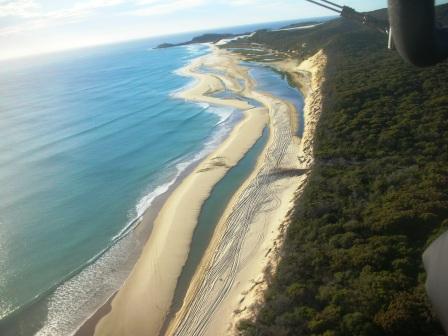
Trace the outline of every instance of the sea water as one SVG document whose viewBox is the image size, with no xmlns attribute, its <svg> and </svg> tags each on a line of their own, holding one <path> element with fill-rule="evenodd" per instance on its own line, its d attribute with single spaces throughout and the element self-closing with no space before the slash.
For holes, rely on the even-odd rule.
<svg viewBox="0 0 448 336">
<path fill-rule="evenodd" d="M 159 50 L 152 49 L 142 42 L 116 47 L 108 47 L 31 60 L 34 64 L 14 64 L 2 68 L 0 78 L 0 318 L 4 318 L 46 295 L 92 263 L 137 224 L 138 220 L 156 197 L 164 192 L 189 165 L 203 157 L 207 151 L 220 142 L 230 128 L 234 114 L 232 110 L 196 104 L 173 98 L 173 93 L 188 84 L 190 79 L 176 75 L 176 70 L 209 50 L 205 45 Z"/>
<path fill-rule="evenodd" d="M 176 98 L 174 93 L 191 84 L 191 79 L 180 76 L 177 71 L 195 58 L 208 52 L 208 46 L 199 45 L 166 49 L 153 49 L 158 43 L 184 41 L 198 33 L 174 37 L 145 40 L 34 57 L 0 63 L 0 335 L 69 335 L 124 282 L 151 227 L 144 228 L 144 235 L 134 232 L 144 214 L 158 198 L 175 185 L 183 174 L 222 141 L 240 116 L 239 111 L 188 102 Z M 265 26 L 239 27 L 230 32 L 252 31 Z M 287 23 L 270 25 L 275 28 Z"/>
</svg>

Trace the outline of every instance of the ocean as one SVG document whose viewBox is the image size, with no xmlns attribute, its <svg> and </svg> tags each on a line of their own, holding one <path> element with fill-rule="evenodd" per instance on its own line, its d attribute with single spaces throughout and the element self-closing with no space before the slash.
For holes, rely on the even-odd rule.
<svg viewBox="0 0 448 336">
<path fill-rule="evenodd" d="M 175 93 L 191 83 L 191 79 L 180 76 L 177 71 L 194 59 L 208 52 L 208 46 L 196 45 L 166 49 L 153 49 L 158 43 L 184 41 L 199 33 L 191 33 L 45 55 L 0 63 L 0 335 L 69 335 L 124 282 L 151 230 L 151 223 L 140 223 L 143 214 L 151 210 L 155 215 L 164 197 L 195 164 L 221 142 L 241 116 L 240 111 L 187 102 L 177 98 Z M 222 30 L 228 32 L 238 33 L 264 28 L 278 28 L 290 22 L 256 25 Z"/>
</svg>

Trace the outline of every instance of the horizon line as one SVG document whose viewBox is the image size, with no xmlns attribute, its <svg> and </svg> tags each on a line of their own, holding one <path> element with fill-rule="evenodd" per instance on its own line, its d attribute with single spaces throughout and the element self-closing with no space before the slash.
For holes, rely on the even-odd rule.
<svg viewBox="0 0 448 336">
<path fill-rule="evenodd" d="M 26 54 L 11 56 L 7 56 L 4 58 L 0 58 L 0 63 L 6 62 L 17 61 L 32 57 L 41 56 L 47 56 L 49 55 L 78 50 L 87 49 L 104 46 L 132 42 L 153 38 L 174 36 L 184 34 L 205 32 L 219 29 L 234 28 L 260 24 L 268 24 L 285 22 L 298 20 L 302 20 L 324 18 L 337 18 L 337 15 L 321 15 L 323 16 L 304 17 L 300 18 L 271 21 L 262 21 L 243 24 L 232 26 L 221 26 L 209 28 L 201 30 L 188 30 L 176 32 L 157 35 L 147 35 L 139 37 L 132 37 L 125 39 L 107 41 L 91 44 L 79 45 L 72 47 L 51 50 L 34 52 Z"/>
</svg>

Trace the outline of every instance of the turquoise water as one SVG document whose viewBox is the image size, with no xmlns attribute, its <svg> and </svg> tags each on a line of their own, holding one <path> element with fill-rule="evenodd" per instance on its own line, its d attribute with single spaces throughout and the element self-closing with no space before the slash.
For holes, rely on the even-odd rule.
<svg viewBox="0 0 448 336">
<path fill-rule="evenodd" d="M 163 193 L 189 165 L 200 158 L 223 138 L 238 114 L 225 109 L 189 103 L 173 98 L 172 93 L 188 84 L 190 79 L 179 76 L 174 72 L 192 59 L 208 52 L 208 47 L 199 46 L 157 50 L 150 49 L 146 43 L 135 43 L 117 47 L 109 47 L 63 55 L 44 57 L 33 64 L 14 64 L 1 70 L 0 79 L 0 206 L 0 318 L 4 318 L 45 294 L 85 267 L 122 238 L 135 225 L 137 220 L 151 204 L 155 197 Z"/>
<path fill-rule="evenodd" d="M 175 98 L 174 93 L 190 83 L 190 79 L 179 76 L 176 71 L 193 59 L 208 52 L 208 48 L 200 45 L 159 50 L 151 48 L 162 42 L 180 42 L 198 33 L 176 36 L 74 51 L 1 63 L 0 72 L 0 335 L 62 335 L 70 333 L 119 287 L 127 277 L 142 245 L 150 232 L 150 222 L 136 228 L 144 211 L 156 212 L 156 204 L 184 173 L 223 139 L 240 116 L 238 111 L 190 103 Z M 258 27 L 238 27 L 234 32 L 250 31 Z M 287 23 L 276 23 L 274 28 Z"/>
</svg>

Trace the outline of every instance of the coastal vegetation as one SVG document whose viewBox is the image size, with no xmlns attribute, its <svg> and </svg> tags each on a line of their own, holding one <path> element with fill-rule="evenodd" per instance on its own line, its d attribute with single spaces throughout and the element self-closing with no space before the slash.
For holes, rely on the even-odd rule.
<svg viewBox="0 0 448 336">
<path fill-rule="evenodd" d="M 175 44 L 171 43 L 163 43 L 158 46 L 157 45 L 157 49 L 172 48 L 170 47 L 183 46 L 192 44 L 205 43 L 215 43 L 223 39 L 235 38 L 236 37 L 241 36 L 241 34 L 232 34 L 226 33 L 220 34 L 212 33 L 208 33 L 195 37 L 189 41 Z"/>
<path fill-rule="evenodd" d="M 303 22 L 297 23 L 287 25 L 280 28 L 281 29 L 287 29 L 298 28 L 310 26 L 320 24 L 318 23 L 322 23 L 319 21 L 307 21 Z"/>
<path fill-rule="evenodd" d="M 448 97 L 448 61 L 427 69 L 418 69 L 404 63 L 395 52 L 387 50 L 386 36 L 353 23 L 339 19 L 306 30 L 269 32 L 262 30 L 243 42 L 258 45 L 303 59 L 323 48 L 328 58 L 322 115 L 315 136 L 315 164 L 304 194 L 297 200 L 282 252 L 282 258 L 265 294 L 265 301 L 254 319 L 241 322 L 239 328 L 240 335 L 314 335 L 331 336 L 354 335 L 439 335 L 444 334 L 430 306 L 424 289 L 425 275 L 421 255 L 433 240 L 448 229 Z M 447 21 L 447 5 L 438 8 L 439 19 Z M 385 18 L 385 10 L 372 14 Z M 235 41 L 231 45 L 236 47 L 243 41 Z"/>
</svg>

